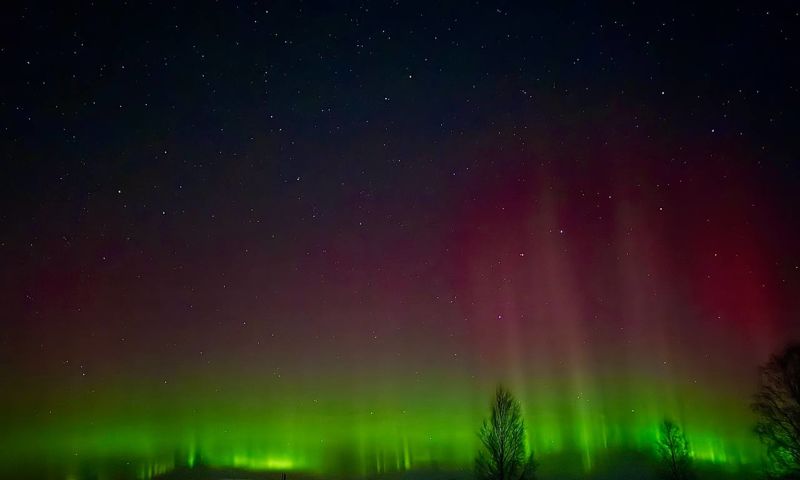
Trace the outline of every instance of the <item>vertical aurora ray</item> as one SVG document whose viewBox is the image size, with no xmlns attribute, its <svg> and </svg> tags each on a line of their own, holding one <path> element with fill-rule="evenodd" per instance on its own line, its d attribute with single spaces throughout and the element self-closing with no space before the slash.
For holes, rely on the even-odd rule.
<svg viewBox="0 0 800 480">
<path fill-rule="evenodd" d="M 189 469 L 297 472 L 348 479 L 436 469 L 463 476 L 472 468 L 479 427 L 498 382 L 506 385 L 522 403 L 532 448 L 546 476 L 628 478 L 651 466 L 660 421 L 669 416 L 686 431 L 697 464 L 744 476 L 761 462 L 748 403 L 757 384 L 757 366 L 787 343 L 800 340 L 800 140 L 799 17 L 792 2 L 580 2 L 458 2 L 253 2 L 7 2 L 0 31 L 0 126 L 0 478 L 144 479 Z"/>
<path fill-rule="evenodd" d="M 449 405 L 441 405 L 438 413 L 393 414 L 379 422 L 364 421 L 358 429 L 344 422 L 337 422 L 320 427 L 317 418 L 299 422 L 289 432 L 276 427 L 270 415 L 254 416 L 248 422 L 234 423 L 205 419 L 218 432 L 195 436 L 196 451 L 178 455 L 186 445 L 166 433 L 179 427 L 168 426 L 161 432 L 125 428 L 110 420 L 89 436 L 65 435 L 62 441 L 50 439 L 48 444 L 38 447 L 59 471 L 65 468 L 78 474 L 88 467 L 114 472 L 118 464 L 132 462 L 139 477 L 146 478 L 183 466 L 235 467 L 249 470 L 298 471 L 360 475 L 436 467 L 447 469 L 468 469 L 476 447 L 474 428 L 481 416 L 449 411 Z M 656 425 L 665 409 L 654 408 L 658 413 L 644 415 L 618 411 L 610 415 L 615 419 L 610 428 L 602 426 L 600 409 L 576 401 L 564 407 L 562 399 L 554 396 L 543 400 L 548 409 L 540 413 L 529 408 L 526 414 L 531 431 L 531 446 L 543 462 L 562 462 L 559 468 L 579 472 L 591 471 L 600 459 L 618 450 L 633 449 L 651 453 L 657 434 Z M 695 459 L 735 470 L 758 460 L 753 439 L 734 429 L 732 433 L 724 432 L 716 422 L 724 415 L 714 410 L 701 410 L 706 417 L 713 416 L 716 421 L 701 423 L 701 415 L 684 418 L 687 428 Z M 409 435 L 399 436 L 393 423 L 404 424 Z M 548 418 L 547 411 L 562 406 L 563 415 Z M 283 441 L 286 436 L 292 436 L 292 442 Z M 40 430 L 36 435 L 52 433 Z M 78 452 L 78 458 L 69 452 Z"/>
<path fill-rule="evenodd" d="M 736 471 L 759 463 L 759 448 L 751 433 L 747 403 L 754 384 L 755 366 L 794 332 L 780 291 L 765 287 L 778 281 L 772 247 L 782 231 L 746 209 L 753 193 L 745 172 L 730 171 L 716 194 L 726 197 L 724 205 L 693 183 L 664 178 L 644 167 L 631 174 L 624 162 L 607 171 L 561 172 L 513 160 L 508 172 L 477 177 L 448 195 L 453 199 L 426 229 L 427 241 L 395 231 L 375 239 L 353 234 L 328 239 L 324 253 L 310 259 L 317 237 L 300 238 L 279 254 L 256 253 L 246 259 L 213 259 L 230 285 L 192 303 L 198 315 L 218 320 L 201 332 L 188 325 L 157 333 L 158 343 L 146 332 L 116 345 L 113 324 L 100 340 L 81 339 L 55 325 L 52 335 L 75 343 L 61 345 L 60 357 L 78 357 L 95 366 L 87 373 L 60 359 L 55 368 L 12 379 L 3 409 L 11 427 L 0 451 L 2 469 L 27 464 L 80 477 L 89 471 L 149 478 L 177 468 L 232 468 L 359 476 L 427 468 L 469 470 L 477 446 L 475 434 L 497 381 L 506 383 L 521 398 L 530 432 L 530 446 L 546 467 L 554 471 L 591 472 L 633 451 L 652 455 L 661 419 L 671 417 L 685 428 L 696 461 Z M 63 299 L 94 294 L 91 315 L 135 324 L 149 315 L 165 316 L 173 307 L 149 300 L 120 313 L 114 301 L 120 294 L 109 280 L 77 288 L 68 281 L 43 275 L 37 288 Z M 63 304 L 45 305 L 42 316 L 68 315 Z M 678 184 L 668 194 L 640 188 L 647 184 Z M 160 343 L 190 345 L 177 352 L 152 346 Z M 204 278 L 205 264 L 188 274 Z M 720 165 L 694 171 L 701 178 Z M 146 299 L 156 294 L 145 289 L 136 293 Z M 286 258 L 303 258 L 300 268 Z"/>
<path fill-rule="evenodd" d="M 33 414 L 22 402 L 11 406 L 19 414 L 2 446 L 3 466 L 46 456 L 48 469 L 81 475 L 87 468 L 110 472 L 124 464 L 131 475 L 146 479 L 176 468 L 204 467 L 362 475 L 428 468 L 469 469 L 477 446 L 475 432 L 487 410 L 486 401 L 498 380 L 507 383 L 522 399 L 533 449 L 545 465 L 579 473 L 601 468 L 618 452 L 637 451 L 652 455 L 660 421 L 669 416 L 685 426 L 695 460 L 733 470 L 750 467 L 759 461 L 758 447 L 748 428 L 751 420 L 746 407 L 751 375 L 728 362 L 732 355 L 754 367 L 782 325 L 770 321 L 770 297 L 751 291 L 757 281 L 749 272 L 767 276 L 755 229 L 743 231 L 737 245 L 752 245 L 730 264 L 708 266 L 711 276 L 719 266 L 736 297 L 728 297 L 708 287 L 696 271 L 703 255 L 732 255 L 733 248 L 704 234 L 705 215 L 680 221 L 701 231 L 701 238 L 671 238 L 656 203 L 610 187 L 613 199 L 595 215 L 608 216 L 601 225 L 584 216 L 555 177 L 536 172 L 524 188 L 481 184 L 480 202 L 466 202 L 446 234 L 449 253 L 434 265 L 441 277 L 431 285 L 436 294 L 419 294 L 416 274 L 407 279 L 400 270 L 377 282 L 369 265 L 355 264 L 343 283 L 374 284 L 367 302 L 349 304 L 345 295 L 334 308 L 290 306 L 320 320 L 332 313 L 340 323 L 320 350 L 303 343 L 300 330 L 285 328 L 268 348 L 235 354 L 227 365 L 194 365 L 165 383 L 132 378 L 105 379 L 87 390 L 64 384 L 38 400 L 39 410 L 54 414 Z M 349 247 L 340 247 L 337 264 L 350 258 Z M 743 340 L 753 338 L 756 349 L 742 349 Z M 762 315 L 756 322 L 747 315 Z"/>
</svg>

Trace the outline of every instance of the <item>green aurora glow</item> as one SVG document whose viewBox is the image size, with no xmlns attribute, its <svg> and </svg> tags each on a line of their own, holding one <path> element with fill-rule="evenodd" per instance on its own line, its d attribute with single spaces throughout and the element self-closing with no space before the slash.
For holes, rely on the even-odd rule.
<svg viewBox="0 0 800 480">
<path fill-rule="evenodd" d="M 52 471 L 80 473 L 88 462 L 100 472 L 124 464 L 130 474 L 144 479 L 183 466 L 233 467 L 256 470 L 293 471 L 364 476 L 377 473 L 425 468 L 469 469 L 477 447 L 476 429 L 487 410 L 489 384 L 479 390 L 465 382 L 454 382 L 444 394 L 433 385 L 409 385 L 396 391 L 408 394 L 382 397 L 362 391 L 349 396 L 332 392 L 301 395 L 295 390 L 286 398 L 268 392 L 229 387 L 224 394 L 163 389 L 156 404 L 152 394 L 122 398 L 111 395 L 76 402 L 77 409 L 57 420 L 53 415 L 18 423 L 3 446 L 2 464 L 9 467 L 41 457 Z M 535 388 L 519 389 L 525 407 L 531 445 L 540 459 L 559 459 L 561 471 L 590 472 L 606 457 L 617 451 L 632 450 L 653 453 L 659 421 L 666 416 L 679 419 L 685 426 L 695 460 L 734 471 L 759 462 L 759 447 L 750 433 L 745 406 L 686 387 L 678 396 L 641 381 L 636 395 L 621 397 L 589 391 L 566 398 L 548 393 L 553 387 L 539 382 Z"/>
<path fill-rule="evenodd" d="M 684 429 L 697 465 L 741 477 L 761 468 L 762 452 L 748 405 L 758 384 L 758 365 L 800 336 L 800 150 L 796 6 L 653 2 L 579 2 L 332 2 L 152 2 L 20 2 L 7 10 L 0 60 L 5 62 L 2 208 L 0 212 L 0 477 L 146 479 L 192 467 L 230 468 L 348 478 L 430 469 L 468 475 L 478 447 L 477 432 L 498 383 L 506 385 L 523 405 L 530 443 L 546 478 L 637 475 L 653 458 L 661 420 L 669 417 Z"/>
</svg>

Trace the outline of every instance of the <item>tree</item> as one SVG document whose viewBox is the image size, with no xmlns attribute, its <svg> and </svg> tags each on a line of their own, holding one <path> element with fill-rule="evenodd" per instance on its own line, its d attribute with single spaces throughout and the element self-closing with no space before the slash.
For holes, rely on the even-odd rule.
<svg viewBox="0 0 800 480">
<path fill-rule="evenodd" d="M 657 445 L 657 451 L 665 477 L 674 480 L 688 480 L 691 476 L 691 459 L 689 451 L 689 445 L 681 428 L 671 420 L 665 419 L 662 423 L 659 429 L 659 437 Z"/>
<path fill-rule="evenodd" d="M 768 472 L 769 474 L 786 478 L 800 478 L 800 343 L 788 346 L 782 353 L 773 356 L 760 370 L 760 384 L 751 406 L 757 417 L 755 431 L 765 448 Z"/>
<path fill-rule="evenodd" d="M 479 480 L 531 480 L 535 478 L 536 465 L 532 451 L 529 456 L 526 451 L 526 431 L 519 403 L 507 389 L 499 386 L 496 391 L 489 419 L 484 420 L 478 434 L 481 445 L 475 464 L 476 474 Z"/>
</svg>

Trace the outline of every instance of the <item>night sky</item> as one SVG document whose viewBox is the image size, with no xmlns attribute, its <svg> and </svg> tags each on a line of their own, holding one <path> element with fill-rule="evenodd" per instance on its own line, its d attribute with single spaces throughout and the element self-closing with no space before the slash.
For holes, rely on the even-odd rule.
<svg viewBox="0 0 800 480">
<path fill-rule="evenodd" d="M 0 173 L 0 472 L 32 470 L 49 477 L 115 472 L 145 478 L 184 464 L 359 475 L 429 468 L 469 470 L 477 442 L 475 434 L 497 383 L 507 384 L 522 401 L 532 444 L 545 472 L 591 472 L 607 467 L 618 452 L 651 452 L 659 420 L 671 416 L 685 428 L 696 461 L 738 472 L 760 463 L 748 405 L 756 384 L 756 366 L 800 333 L 800 44 L 800 10 L 794 2 L 726 2 L 707 6 L 641 2 L 525 7 L 509 2 L 186 2 L 6 4 L 0 23 L 0 144 L 3 158 Z"/>
</svg>

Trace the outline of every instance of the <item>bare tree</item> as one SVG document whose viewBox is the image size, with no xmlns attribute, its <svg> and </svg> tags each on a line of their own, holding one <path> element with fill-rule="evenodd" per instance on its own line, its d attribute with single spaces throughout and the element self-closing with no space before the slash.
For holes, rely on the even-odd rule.
<svg viewBox="0 0 800 480">
<path fill-rule="evenodd" d="M 755 430 L 765 448 L 768 474 L 786 478 L 800 478 L 800 344 L 789 345 L 782 353 L 773 356 L 760 370 L 760 384 L 751 406 L 758 418 Z"/>
<path fill-rule="evenodd" d="M 657 450 L 665 478 L 675 480 L 686 480 L 691 478 L 691 461 L 689 445 L 684 433 L 680 427 L 669 419 L 665 419 L 660 426 L 659 431 L 659 437 L 657 445 Z"/>
<path fill-rule="evenodd" d="M 476 474 L 479 480 L 531 480 L 535 478 L 536 465 L 532 451 L 529 456 L 526 451 L 526 431 L 519 403 L 508 390 L 500 386 L 496 391 L 489 419 L 485 420 L 478 434 L 481 444 L 481 448 L 476 459 Z"/>
</svg>

